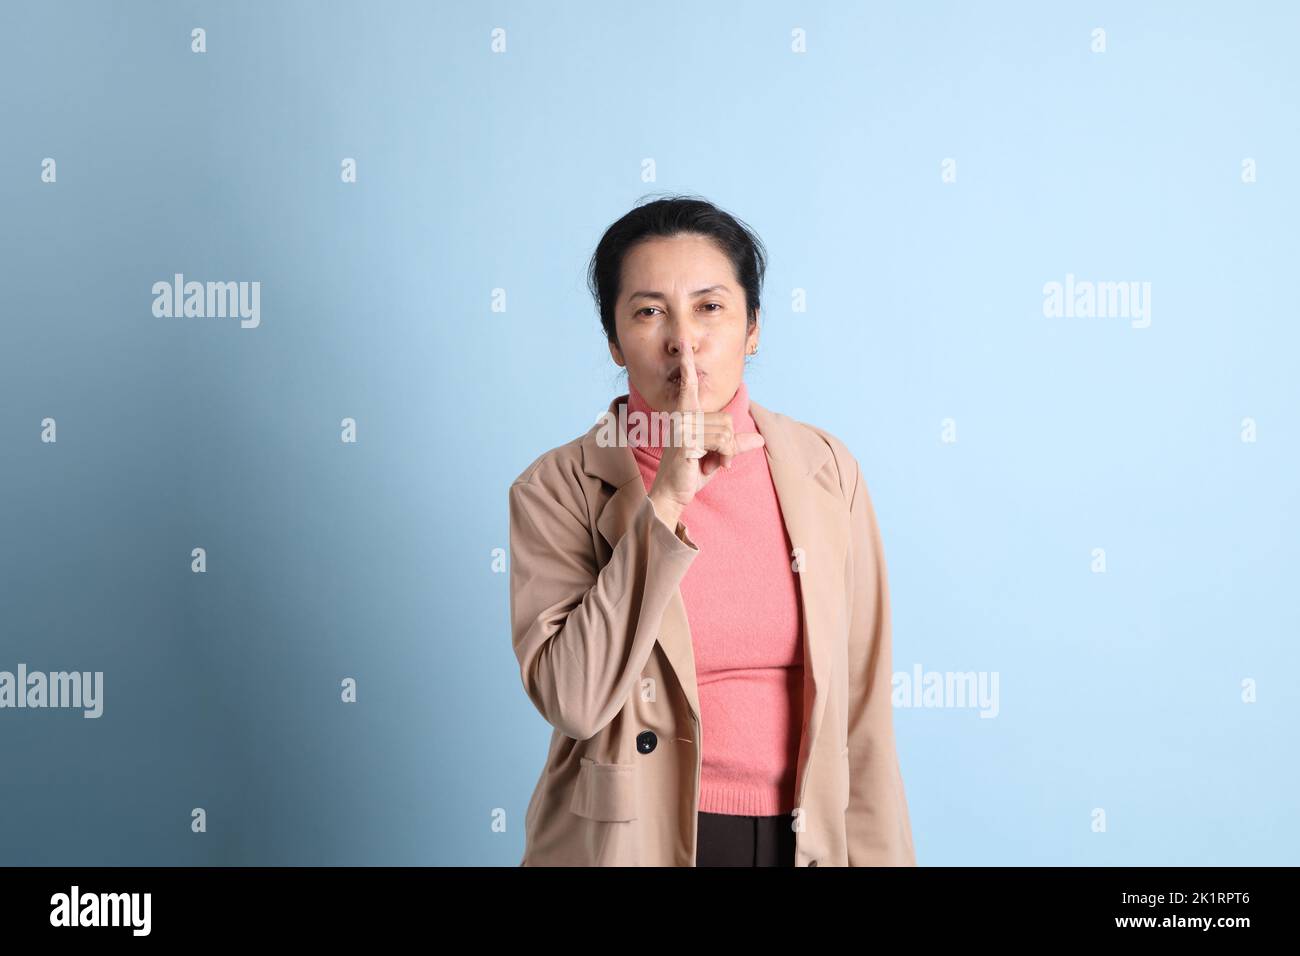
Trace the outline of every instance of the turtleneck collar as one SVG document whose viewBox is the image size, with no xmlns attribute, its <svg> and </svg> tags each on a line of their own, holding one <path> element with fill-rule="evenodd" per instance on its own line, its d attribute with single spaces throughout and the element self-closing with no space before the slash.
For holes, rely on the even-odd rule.
<svg viewBox="0 0 1300 956">
<path fill-rule="evenodd" d="M 628 431 L 627 442 L 630 447 L 641 449 L 645 453 L 655 458 L 662 458 L 663 451 L 659 429 L 652 427 L 650 415 L 655 411 L 629 380 L 627 409 L 628 417 Z M 734 432 L 738 434 L 758 431 L 749 409 L 749 399 L 746 382 L 742 379 L 730 401 L 721 410 L 729 413 L 732 419 Z M 633 429 L 634 420 L 631 416 L 634 412 L 643 415 L 645 424 L 641 429 Z"/>
</svg>

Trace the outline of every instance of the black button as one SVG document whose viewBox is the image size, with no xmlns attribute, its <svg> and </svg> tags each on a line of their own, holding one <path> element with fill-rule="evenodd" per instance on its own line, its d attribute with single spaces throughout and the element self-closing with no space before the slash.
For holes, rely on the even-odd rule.
<svg viewBox="0 0 1300 956">
<path fill-rule="evenodd" d="M 648 730 L 639 734 L 637 738 L 637 748 L 640 753 L 646 754 L 652 752 L 655 748 L 657 744 L 657 737 L 653 732 Z"/>
<path fill-rule="evenodd" d="M 811 860 L 808 864 L 809 867 L 815 867 L 818 865 L 816 860 Z"/>
</svg>

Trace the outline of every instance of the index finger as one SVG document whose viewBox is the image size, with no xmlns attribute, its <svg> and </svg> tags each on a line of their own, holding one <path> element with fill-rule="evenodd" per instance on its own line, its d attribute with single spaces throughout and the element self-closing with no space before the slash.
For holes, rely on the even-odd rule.
<svg viewBox="0 0 1300 956">
<path fill-rule="evenodd" d="M 682 355 L 681 390 L 679 398 L 679 410 L 699 411 L 700 407 L 700 401 L 698 391 L 698 380 L 693 358 L 693 352 L 684 338 L 679 340 Z"/>
</svg>

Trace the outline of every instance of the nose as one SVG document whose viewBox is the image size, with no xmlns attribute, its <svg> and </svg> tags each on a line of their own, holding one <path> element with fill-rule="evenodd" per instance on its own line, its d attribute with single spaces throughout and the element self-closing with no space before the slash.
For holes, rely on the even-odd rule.
<svg viewBox="0 0 1300 956">
<path fill-rule="evenodd" d="M 688 347 L 692 350 L 692 355 L 698 354 L 698 344 L 694 339 L 693 335 L 678 328 L 670 334 L 668 345 L 669 353 L 675 356 L 681 354 L 684 347 Z"/>
</svg>

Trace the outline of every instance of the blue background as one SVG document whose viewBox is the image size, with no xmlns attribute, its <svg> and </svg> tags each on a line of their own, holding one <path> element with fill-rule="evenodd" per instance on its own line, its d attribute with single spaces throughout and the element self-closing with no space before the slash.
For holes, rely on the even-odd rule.
<svg viewBox="0 0 1300 956">
<path fill-rule="evenodd" d="M 0 7 L 0 251 L 5 297 L 0 331 L 0 669 L 104 671 L 104 717 L 67 710 L 0 710 L 0 864 L 518 864 L 527 805 L 550 734 L 523 692 L 509 637 L 507 574 L 492 571 L 492 549 L 507 547 L 506 486 L 535 456 L 584 432 L 627 381 L 609 358 L 583 272 L 602 230 L 649 193 L 698 192 L 752 224 L 770 248 L 762 346 L 746 375 L 755 401 L 838 434 L 862 463 L 884 534 L 893 608 L 895 670 L 998 672 L 1001 712 L 896 709 L 896 727 L 919 864 L 1294 864 L 1298 862 L 1297 349 L 1298 9 L 1292 4 L 695 3 L 7 3 Z M 261 322 L 153 317 L 151 285 L 178 272 L 198 281 L 261 281 Z M 1152 282 L 1152 322 L 1043 317 L 1043 283 L 1077 279 Z M 340 703 L 340 679 L 358 680 L 358 703 Z M 190 572 L 191 548 L 207 548 L 208 573 Z M 358 443 L 339 442 L 342 418 L 358 420 Z M 58 419 L 57 444 L 39 441 L 44 417 Z M 190 832 L 191 808 L 207 809 L 208 832 Z M 342 158 L 358 160 L 358 182 L 340 182 Z M 190 52 L 194 26 L 207 29 L 207 53 Z M 57 160 L 57 184 L 40 182 L 43 158 Z M 1106 29 L 1108 51 L 1090 52 L 1092 28 Z M 1091 573 L 1092 548 L 1106 549 L 1107 573 Z M 790 52 L 793 29 L 807 30 L 807 53 Z M 1258 162 L 1258 183 L 1240 181 L 1245 157 Z M 1258 422 L 1258 442 L 1241 442 L 1242 419 Z M 1241 701 L 1242 680 L 1258 681 L 1258 702 Z M 1107 832 L 1091 832 L 1092 809 L 1105 809 Z"/>
</svg>

